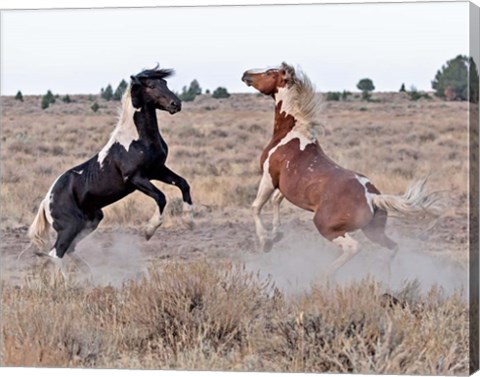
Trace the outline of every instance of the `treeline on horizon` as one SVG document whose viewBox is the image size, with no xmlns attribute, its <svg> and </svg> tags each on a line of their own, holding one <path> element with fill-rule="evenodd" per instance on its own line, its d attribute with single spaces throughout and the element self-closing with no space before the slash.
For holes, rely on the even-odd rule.
<svg viewBox="0 0 480 377">
<path fill-rule="evenodd" d="M 431 83 L 434 95 L 448 101 L 469 101 L 475 103 L 479 101 L 479 77 L 477 67 L 473 59 L 463 55 L 459 55 L 445 63 L 437 72 Z M 184 102 L 194 101 L 198 95 L 205 94 L 217 99 L 227 98 L 231 96 L 226 87 L 219 86 L 212 92 L 207 88 L 204 93 L 197 79 L 193 79 L 189 86 L 183 86 L 181 93 L 174 92 Z M 111 83 L 99 91 L 100 98 L 109 101 L 120 101 L 128 85 L 123 78 L 114 91 Z M 361 100 L 375 102 L 372 97 L 375 87 L 373 80 L 369 78 L 361 78 L 355 87 L 361 91 Z M 407 90 L 403 82 L 398 91 L 408 94 L 410 100 L 415 101 L 423 98 L 430 100 L 431 96 L 427 93 L 419 90 L 413 85 Z M 341 92 L 325 92 L 325 100 L 330 101 L 346 101 L 352 93 L 345 90 Z M 40 107 L 45 110 L 60 97 L 49 90 L 42 97 Z M 92 96 L 91 110 L 96 112 L 100 107 Z M 61 98 L 61 102 L 68 103 L 75 102 L 68 94 Z M 23 93 L 19 90 L 15 96 L 16 100 L 23 101 Z"/>
</svg>

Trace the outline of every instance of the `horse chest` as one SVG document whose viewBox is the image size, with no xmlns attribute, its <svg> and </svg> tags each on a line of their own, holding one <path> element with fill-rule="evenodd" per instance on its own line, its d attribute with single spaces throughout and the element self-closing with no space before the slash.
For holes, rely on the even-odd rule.
<svg viewBox="0 0 480 377">
<path fill-rule="evenodd" d="M 134 156 L 131 157 L 136 160 L 139 165 L 145 165 L 156 164 L 165 162 L 168 154 L 168 148 L 166 144 L 163 140 L 150 140 L 145 142 L 141 140 L 133 151 Z"/>
</svg>

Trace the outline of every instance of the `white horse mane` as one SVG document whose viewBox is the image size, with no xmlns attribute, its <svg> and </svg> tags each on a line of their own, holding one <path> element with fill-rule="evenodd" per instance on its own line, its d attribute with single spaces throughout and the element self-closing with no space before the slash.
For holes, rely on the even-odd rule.
<svg viewBox="0 0 480 377">
<path fill-rule="evenodd" d="M 293 67 L 283 62 L 281 68 L 286 71 L 287 79 L 290 79 L 290 83 L 285 88 L 281 88 L 275 97 L 276 103 L 282 101 L 282 110 L 291 115 L 296 119 L 295 129 L 306 134 L 307 136 L 316 137 L 317 129 L 321 124 L 319 120 L 319 116 L 321 108 L 321 103 L 315 89 L 314 85 L 306 74 L 300 69 L 295 70 Z"/>
<path fill-rule="evenodd" d="M 117 142 L 122 145 L 127 151 L 132 141 L 138 140 L 139 136 L 138 131 L 135 125 L 133 117 L 135 112 L 137 111 L 133 106 L 131 98 L 131 88 L 129 84 L 122 97 L 121 102 L 122 106 L 119 108 L 118 121 L 116 126 L 110 136 L 109 140 L 99 153 L 98 160 L 101 166 L 109 150 L 112 145 Z"/>
<path fill-rule="evenodd" d="M 125 90 L 122 96 L 121 102 L 121 106 L 118 110 L 118 120 L 116 128 L 118 128 L 132 120 L 133 120 L 133 115 L 136 110 L 133 106 L 131 98 L 131 88 L 130 83 Z"/>
</svg>

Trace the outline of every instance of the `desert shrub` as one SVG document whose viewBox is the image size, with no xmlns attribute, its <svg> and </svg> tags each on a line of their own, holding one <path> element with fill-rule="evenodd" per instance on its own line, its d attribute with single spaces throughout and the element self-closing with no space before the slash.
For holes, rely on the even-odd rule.
<svg viewBox="0 0 480 377">
<path fill-rule="evenodd" d="M 65 95 L 62 99 L 63 102 L 66 103 L 71 103 L 72 101 L 69 95 Z"/>
<path fill-rule="evenodd" d="M 98 111 L 100 107 L 97 102 L 94 102 L 91 107 L 91 109 L 93 112 L 97 112 Z"/>
<path fill-rule="evenodd" d="M 409 92 L 408 93 L 410 100 L 415 101 L 416 101 L 423 98 L 426 99 L 430 99 L 430 97 L 428 94 L 428 93 L 423 92 L 419 92 L 415 86 L 412 86 Z"/>
<path fill-rule="evenodd" d="M 368 78 L 365 78 L 360 80 L 357 84 L 357 88 L 362 91 L 362 99 L 367 100 L 369 100 L 371 96 L 371 92 L 375 89 L 375 87 L 372 80 Z"/>
<path fill-rule="evenodd" d="M 123 95 L 123 94 L 128 86 L 127 82 L 126 81 L 122 79 L 122 81 L 120 82 L 112 96 L 113 100 L 118 101 L 120 101 Z"/>
<path fill-rule="evenodd" d="M 108 101 L 112 100 L 113 96 L 113 90 L 111 85 L 109 83 L 105 89 L 103 87 L 101 90 L 101 95 L 100 93 L 101 98 L 102 98 Z"/>
<path fill-rule="evenodd" d="M 49 89 L 46 94 L 43 96 L 42 97 L 41 104 L 41 108 L 44 109 L 48 108 L 50 105 L 51 104 L 55 103 L 55 97 L 51 91 Z"/>
<path fill-rule="evenodd" d="M 415 282 L 408 282 L 399 290 L 387 295 L 376 281 L 364 280 L 348 286 L 331 289 L 316 285 L 307 291 L 292 298 L 285 295 L 268 279 L 263 279 L 239 265 L 201 261 L 172 262 L 152 265 L 147 276 L 127 282 L 120 287 L 66 284 L 60 277 L 52 280 L 47 274 L 33 276 L 24 284 L 16 286 L 7 282 L 2 287 L 2 303 L 7 310 L 3 311 L 1 352 L 4 366 L 99 367 L 166 369 L 239 370 L 332 373 L 451 375 L 467 374 L 469 365 L 468 304 L 462 297 L 455 295 L 445 298 L 438 289 L 421 295 Z"/>
<path fill-rule="evenodd" d="M 18 91 L 16 95 L 15 94 L 15 99 L 20 101 L 23 102 L 23 96 L 21 91 Z"/>
<path fill-rule="evenodd" d="M 340 99 L 341 93 L 339 92 L 327 92 L 326 96 L 326 100 L 329 101 L 339 101 Z"/>
<path fill-rule="evenodd" d="M 345 101 L 349 98 L 348 97 L 352 95 L 352 93 L 348 91 L 344 90 L 343 92 L 327 92 L 325 96 L 325 100 L 328 101 L 341 101 L 339 100 Z"/>
<path fill-rule="evenodd" d="M 441 98 L 452 100 L 468 100 L 468 76 L 469 60 L 467 56 L 459 55 L 458 56 L 450 60 L 438 70 L 432 83 L 432 87 L 435 91 L 435 95 Z"/>
<path fill-rule="evenodd" d="M 217 90 L 216 88 L 212 94 L 212 97 L 218 99 L 222 98 L 226 98 L 230 97 L 230 95 L 225 87 L 218 87 Z"/>
</svg>

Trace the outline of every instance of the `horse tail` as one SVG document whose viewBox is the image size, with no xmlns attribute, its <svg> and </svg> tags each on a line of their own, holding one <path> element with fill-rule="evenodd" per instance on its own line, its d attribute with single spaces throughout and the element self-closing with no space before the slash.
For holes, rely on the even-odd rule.
<svg viewBox="0 0 480 377">
<path fill-rule="evenodd" d="M 389 215 L 405 218 L 413 218 L 417 220 L 437 218 L 443 213 L 442 197 L 438 191 L 434 192 L 429 192 L 426 188 L 427 177 L 410 185 L 403 195 L 398 195 L 378 194 L 372 196 L 372 203 L 375 207 L 383 209 L 387 211 Z"/>
<path fill-rule="evenodd" d="M 35 217 L 33 222 L 30 226 L 28 232 L 28 236 L 31 240 L 32 243 L 42 250 L 46 250 L 49 242 L 49 231 L 50 225 L 46 217 L 45 210 L 46 212 L 47 199 L 44 199 L 40 204 L 38 211 Z"/>
</svg>

